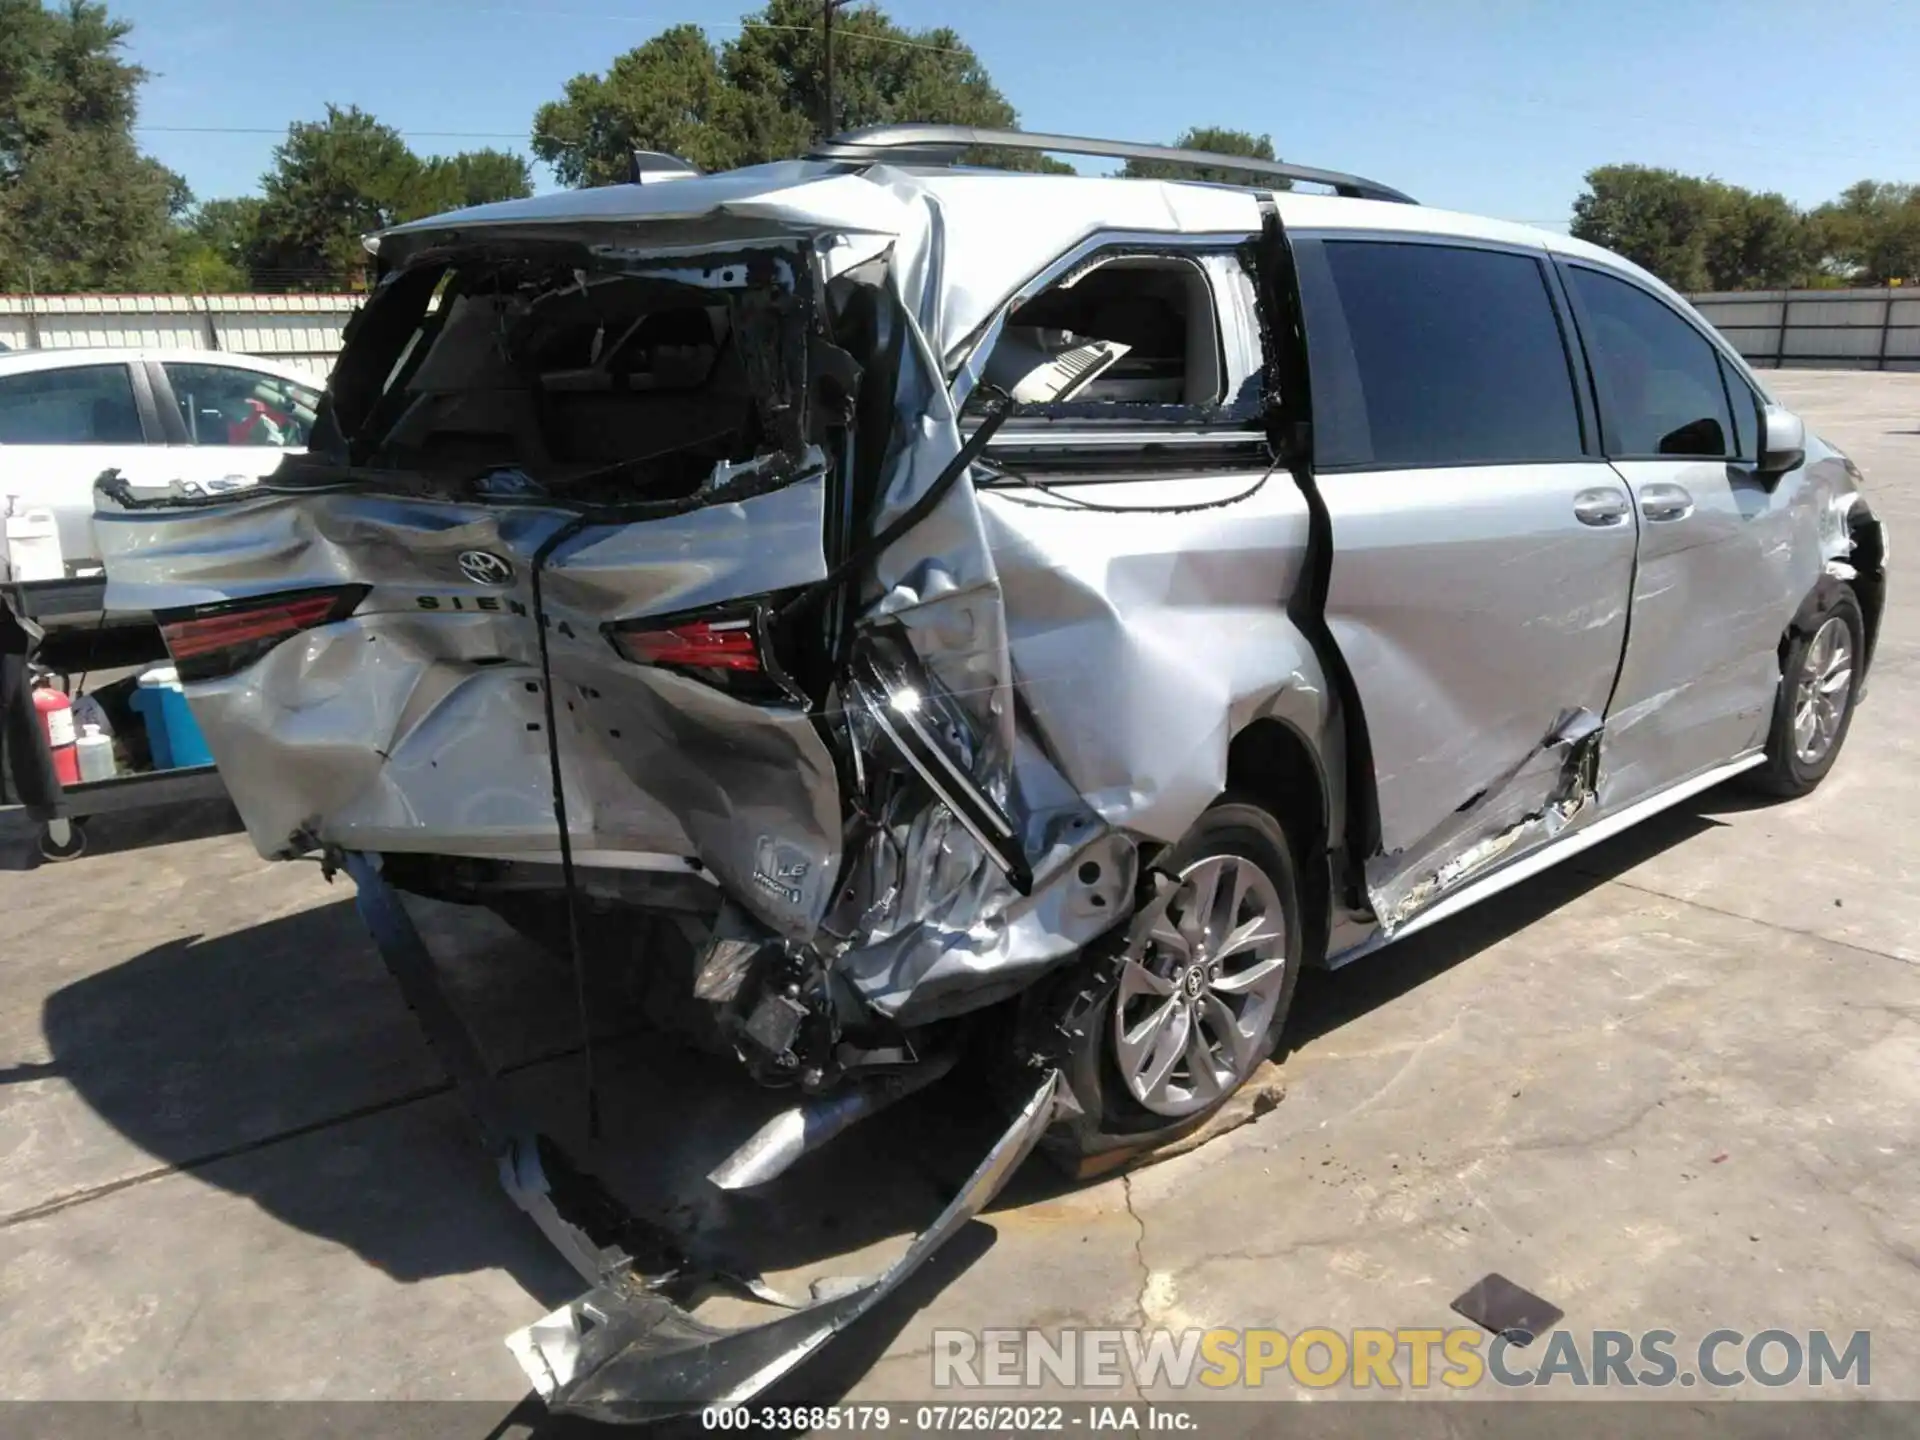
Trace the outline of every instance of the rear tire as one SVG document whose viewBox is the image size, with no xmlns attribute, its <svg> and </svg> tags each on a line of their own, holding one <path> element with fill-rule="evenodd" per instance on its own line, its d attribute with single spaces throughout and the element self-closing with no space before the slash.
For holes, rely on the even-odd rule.
<svg viewBox="0 0 1920 1440">
<path fill-rule="evenodd" d="M 1057 1158 L 1069 1163 L 1111 1151 L 1145 1149 L 1196 1128 L 1225 1105 L 1276 1048 L 1291 1005 L 1305 947 L 1295 861 L 1283 827 L 1266 809 L 1231 795 L 1204 813 L 1185 838 L 1155 861 L 1141 905 L 1129 923 L 1029 997 L 1026 1034 L 1047 1036 L 1079 1112 L 1057 1123 L 1044 1142 Z"/>
<path fill-rule="evenodd" d="M 1790 632 L 1785 648 L 1775 709 L 1766 747 L 1766 764 L 1748 772 L 1748 784 L 1760 793 L 1779 798 L 1795 798 L 1812 792 L 1833 767 L 1849 729 L 1861 680 L 1865 627 L 1858 601 L 1850 588 L 1842 586 L 1833 589 L 1804 628 Z"/>
</svg>

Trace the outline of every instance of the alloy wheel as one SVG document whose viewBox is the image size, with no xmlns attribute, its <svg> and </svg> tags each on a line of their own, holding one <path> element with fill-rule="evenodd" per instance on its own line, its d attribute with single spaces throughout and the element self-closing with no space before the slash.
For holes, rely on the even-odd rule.
<svg viewBox="0 0 1920 1440">
<path fill-rule="evenodd" d="M 1823 622 L 1804 654 L 1794 693 L 1793 732 L 1796 758 L 1804 765 L 1817 765 L 1827 757 L 1837 740 L 1850 697 L 1853 674 L 1852 635 L 1844 619 L 1836 615 Z"/>
<path fill-rule="evenodd" d="M 1176 1118 L 1203 1110 L 1236 1088 L 1264 1057 L 1264 1044 L 1285 982 L 1288 940 L 1285 915 L 1273 882 L 1254 861 L 1231 854 L 1199 858 L 1172 878 L 1134 920 L 1113 1009 L 1114 1053 L 1118 1071 L 1133 1099 L 1152 1113 Z"/>
</svg>

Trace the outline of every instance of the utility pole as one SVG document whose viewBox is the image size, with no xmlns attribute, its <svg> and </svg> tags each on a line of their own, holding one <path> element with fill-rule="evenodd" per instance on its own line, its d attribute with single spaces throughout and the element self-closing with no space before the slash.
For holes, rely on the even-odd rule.
<svg viewBox="0 0 1920 1440">
<path fill-rule="evenodd" d="M 824 74 L 823 139 L 831 138 L 838 131 L 835 98 L 835 77 L 832 22 L 835 11 L 851 0 L 822 0 L 823 14 Z"/>
</svg>

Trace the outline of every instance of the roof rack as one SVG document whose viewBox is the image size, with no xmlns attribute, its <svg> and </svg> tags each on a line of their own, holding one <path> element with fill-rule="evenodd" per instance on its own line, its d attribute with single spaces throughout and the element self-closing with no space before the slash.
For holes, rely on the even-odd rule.
<svg viewBox="0 0 1920 1440">
<path fill-rule="evenodd" d="M 1343 196 L 1412 204 L 1417 202 L 1399 190 L 1352 174 L 1242 156 L 1173 147 L 1054 134 L 934 124 L 904 124 L 872 127 L 839 135 L 817 145 L 808 157 L 813 159 L 951 166 L 970 148 L 985 147 L 1131 160 L 1147 160 L 1231 170 L 1322 185 Z"/>
</svg>

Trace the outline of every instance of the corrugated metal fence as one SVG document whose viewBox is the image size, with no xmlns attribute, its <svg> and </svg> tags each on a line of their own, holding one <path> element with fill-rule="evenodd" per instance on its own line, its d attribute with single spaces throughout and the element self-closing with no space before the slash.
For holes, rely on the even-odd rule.
<svg viewBox="0 0 1920 1440">
<path fill-rule="evenodd" d="M 340 346 L 342 328 L 363 297 L 344 294 L 223 294 L 207 295 L 0 296 L 0 342 L 12 348 L 143 347 L 226 350 L 281 359 L 324 379 Z M 1693 303 L 1755 366 L 1776 367 L 1920 370 L 1920 288 L 1718 292 L 1690 296 Z"/>
<path fill-rule="evenodd" d="M 1717 292 L 1689 296 L 1693 304 L 1756 367 L 1920 370 L 1920 289 L 1898 288 Z"/>
<path fill-rule="evenodd" d="M 223 350 L 277 359 L 297 366 L 324 380 L 340 347 L 342 328 L 363 297 L 344 294 L 220 294 L 212 295 L 152 295 L 0 296 L 0 342 L 14 350 L 100 347 Z"/>
</svg>

